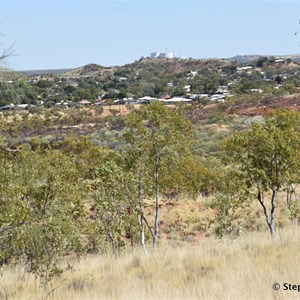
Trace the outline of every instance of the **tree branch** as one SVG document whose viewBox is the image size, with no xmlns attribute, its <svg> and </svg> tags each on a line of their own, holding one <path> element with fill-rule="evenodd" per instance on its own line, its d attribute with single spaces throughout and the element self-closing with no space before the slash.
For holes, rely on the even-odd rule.
<svg viewBox="0 0 300 300">
<path fill-rule="evenodd" d="M 146 224 L 153 238 L 155 238 L 154 234 L 148 222 L 144 216 L 144 214 L 142 217 Z"/>
</svg>

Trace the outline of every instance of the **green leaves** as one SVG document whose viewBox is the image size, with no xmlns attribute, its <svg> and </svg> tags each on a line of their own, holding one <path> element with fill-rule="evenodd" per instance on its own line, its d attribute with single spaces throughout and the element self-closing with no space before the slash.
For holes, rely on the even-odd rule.
<svg viewBox="0 0 300 300">
<path fill-rule="evenodd" d="M 155 246 L 157 242 L 158 236 L 159 195 L 161 191 L 168 193 L 178 192 L 178 186 L 174 185 L 174 181 L 166 178 L 170 175 L 170 169 L 177 178 L 181 176 L 177 176 L 181 169 L 179 162 L 189 156 L 191 145 L 195 143 L 193 128 L 191 123 L 181 115 L 180 110 L 171 110 L 161 103 L 157 101 L 150 104 L 130 113 L 126 120 L 127 130 L 125 134 L 125 139 L 128 145 L 126 154 L 128 167 L 136 174 L 139 183 L 137 187 L 139 191 L 140 219 L 142 218 L 143 212 L 143 206 L 142 191 L 147 190 L 148 194 L 155 197 L 155 209 L 153 237 L 153 245 Z M 163 189 L 160 188 L 163 181 Z"/>
<path fill-rule="evenodd" d="M 132 217 L 135 217 L 135 211 L 137 203 L 137 191 L 135 188 L 137 184 L 134 177 L 130 172 L 125 172 L 123 165 L 118 162 L 118 155 L 116 154 L 100 164 L 94 166 L 93 177 L 85 181 L 89 185 L 90 189 L 89 196 L 93 213 L 94 226 L 98 229 L 98 239 L 91 235 L 91 239 L 94 239 L 93 243 L 95 248 L 101 247 L 104 248 L 106 244 L 102 241 L 108 241 L 111 246 L 112 252 L 116 255 L 118 249 L 124 245 L 124 241 L 123 241 L 126 231 L 130 225 Z"/>
<path fill-rule="evenodd" d="M 81 218 L 84 214 L 81 185 L 79 181 L 78 171 L 73 161 L 68 157 L 56 150 L 34 152 L 25 149 L 15 155 L 14 159 L 2 158 L 0 171 L 1 175 L 0 199 L 1 203 L 0 220 L 0 260 L 15 262 L 21 261 L 25 268 L 29 271 L 44 277 L 46 283 L 55 274 L 59 274 L 57 264 L 58 258 L 70 251 L 81 251 L 80 232 L 79 228 Z"/>
<path fill-rule="evenodd" d="M 272 237 L 274 236 L 275 224 L 275 212 L 278 192 L 289 188 L 293 184 L 299 182 L 300 156 L 300 131 L 299 133 L 300 124 L 299 113 L 285 110 L 278 110 L 267 116 L 264 124 L 252 124 L 250 130 L 232 135 L 225 142 L 224 147 L 237 164 L 237 168 L 241 171 L 241 176 L 245 181 L 248 188 L 251 192 L 255 189 L 256 198 L 262 207 Z M 270 191 L 270 208 L 269 213 L 265 202 L 265 193 Z"/>
<path fill-rule="evenodd" d="M 278 190 L 287 182 L 300 167 L 300 151 L 299 114 L 291 111 L 278 111 L 266 117 L 265 124 L 253 124 L 250 130 L 241 133 L 235 134 L 228 138 L 224 145 L 226 150 L 231 154 L 234 159 L 240 163 L 240 167 L 247 175 L 249 187 L 258 182 L 265 190 L 272 187 Z"/>
<path fill-rule="evenodd" d="M 183 159 L 189 155 L 191 146 L 196 143 L 192 124 L 185 118 L 181 114 L 179 110 L 173 110 L 167 107 L 163 104 L 159 102 L 154 102 L 147 106 L 144 106 L 141 110 L 137 110 L 130 113 L 126 120 L 126 128 L 125 139 L 127 142 L 127 152 L 129 157 L 134 157 L 133 164 L 144 164 L 144 166 L 154 174 L 155 159 L 158 159 L 161 164 L 169 165 L 179 159 Z"/>
</svg>

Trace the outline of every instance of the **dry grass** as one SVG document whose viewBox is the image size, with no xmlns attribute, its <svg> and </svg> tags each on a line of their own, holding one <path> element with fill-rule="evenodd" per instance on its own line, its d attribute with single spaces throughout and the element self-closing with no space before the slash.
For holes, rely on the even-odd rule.
<svg viewBox="0 0 300 300">
<path fill-rule="evenodd" d="M 160 236 L 163 240 L 180 241 L 185 241 L 190 243 L 194 243 L 213 234 L 213 228 L 217 225 L 211 222 L 215 220 L 216 211 L 208 206 L 212 199 L 208 197 L 192 199 L 188 197 L 182 197 L 176 200 L 161 199 L 160 204 Z M 242 227 L 242 232 L 263 231 L 268 229 L 262 209 L 258 201 L 254 200 L 247 210 L 239 212 L 232 224 L 239 223 Z M 290 226 L 291 222 L 288 217 L 288 212 L 286 206 L 285 194 L 281 193 L 279 199 L 276 210 L 276 228 L 286 228 Z M 149 223 L 153 225 L 154 217 L 154 212 L 155 208 L 153 200 L 149 200 L 146 204 L 145 214 Z M 269 198 L 267 197 L 266 204 L 269 210 Z"/>
<path fill-rule="evenodd" d="M 87 256 L 74 263 L 74 270 L 66 272 L 60 278 L 53 281 L 47 292 L 39 287 L 39 281 L 32 276 L 24 275 L 18 268 L 5 270 L 0 276 L 0 298 L 7 299 L 43 299 L 47 298 L 68 300 L 79 299 L 299 299 L 300 294 L 296 291 L 273 291 L 272 286 L 274 282 L 282 283 L 300 284 L 300 273 L 297 265 L 300 260 L 300 228 L 285 229 L 277 232 L 277 236 L 273 242 L 267 232 L 246 234 L 233 242 L 220 242 L 212 238 L 203 239 L 197 244 L 179 243 L 171 245 L 160 245 L 157 251 L 150 251 L 148 256 L 138 250 L 124 254 L 118 258 L 98 256 Z"/>
</svg>

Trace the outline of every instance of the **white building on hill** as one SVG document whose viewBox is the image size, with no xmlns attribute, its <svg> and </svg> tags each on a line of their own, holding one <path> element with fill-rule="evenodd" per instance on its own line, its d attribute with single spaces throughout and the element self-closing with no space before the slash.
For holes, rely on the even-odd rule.
<svg viewBox="0 0 300 300">
<path fill-rule="evenodd" d="M 166 59 L 166 58 L 170 59 L 174 58 L 174 52 L 152 52 L 150 55 L 151 59 Z"/>
</svg>

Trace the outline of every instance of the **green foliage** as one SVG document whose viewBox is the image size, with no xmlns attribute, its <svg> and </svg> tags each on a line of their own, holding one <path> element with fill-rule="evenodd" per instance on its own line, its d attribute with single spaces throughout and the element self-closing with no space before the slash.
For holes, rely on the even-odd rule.
<svg viewBox="0 0 300 300">
<path fill-rule="evenodd" d="M 181 195 L 185 194 L 193 198 L 197 197 L 199 194 L 206 195 L 210 193 L 213 186 L 216 180 L 216 175 L 213 170 L 209 170 L 208 168 L 204 167 L 203 162 L 198 157 L 194 155 L 189 156 L 184 158 L 173 159 L 172 163 L 168 160 L 162 165 L 161 184 L 161 193 L 169 198 L 178 197 Z"/>
<path fill-rule="evenodd" d="M 21 103 L 26 104 L 36 104 L 36 100 L 37 96 L 32 86 L 26 82 L 22 80 L 17 80 L 19 81 L 14 81 L 11 83 L 0 82 L 0 106 L 2 106 L 12 104 L 17 104 Z"/>
<path fill-rule="evenodd" d="M 49 88 L 53 86 L 54 84 L 54 82 L 49 80 L 40 80 L 35 84 L 40 88 L 44 88 L 42 89 L 46 88 Z"/>
<path fill-rule="evenodd" d="M 124 246 L 124 241 L 123 239 L 127 231 L 130 230 L 130 226 L 132 219 L 136 220 L 135 208 L 136 198 L 136 183 L 134 178 L 127 172 L 125 173 L 123 168 L 117 162 L 118 159 L 112 157 L 112 159 L 106 159 L 101 165 L 95 166 L 92 177 L 86 181 L 90 189 L 91 206 L 93 211 L 93 218 L 95 221 L 95 225 L 98 230 L 98 241 L 107 241 L 111 246 L 112 252 L 116 255 L 117 251 Z"/>
<path fill-rule="evenodd" d="M 154 173 L 157 160 L 162 170 L 161 177 L 168 174 L 167 168 L 171 168 L 171 165 L 178 165 L 179 161 L 189 157 L 191 147 L 195 142 L 192 124 L 182 116 L 180 110 L 171 110 L 159 102 L 155 102 L 138 110 L 132 111 L 128 116 L 126 120 L 127 130 L 125 134 L 125 138 L 129 146 L 128 150 L 130 155 L 134 159 L 133 164 L 144 164 L 146 168 Z M 153 178 L 153 182 L 156 180 Z"/>
<path fill-rule="evenodd" d="M 131 160 L 133 170 L 139 179 L 139 183 L 145 185 L 146 181 L 150 181 L 150 188 L 153 187 L 152 195 L 155 196 L 155 215 L 153 235 L 153 244 L 155 247 L 158 237 L 158 222 L 159 200 L 159 193 L 170 188 L 165 184 L 170 183 L 172 191 L 174 188 L 174 182 L 165 178 L 169 175 L 170 169 L 174 169 L 180 170 L 179 165 L 179 161 L 186 158 L 190 155 L 190 150 L 193 143 L 195 143 L 193 128 L 191 123 L 183 117 L 180 110 L 171 110 L 166 107 L 160 102 L 155 102 L 139 110 L 131 111 L 126 120 L 127 130 L 125 137 L 129 147 L 128 154 Z M 161 188 L 163 179 L 165 179 L 164 183 L 164 187 Z M 140 203 L 141 210 L 144 206 Z"/>
<path fill-rule="evenodd" d="M 216 211 L 216 216 L 212 223 L 214 232 L 219 238 L 228 237 L 231 239 L 237 238 L 240 234 L 246 222 L 245 217 L 245 211 L 249 210 L 251 196 L 246 186 L 245 181 L 241 176 L 241 174 L 235 170 L 228 168 L 230 169 L 225 169 L 219 174 L 218 181 L 215 181 L 217 191 L 208 205 Z"/>
<path fill-rule="evenodd" d="M 34 273 L 44 278 L 45 283 L 60 272 L 57 263 L 60 256 L 72 251 L 80 252 L 82 248 L 80 238 L 80 226 L 84 212 L 82 200 L 82 189 L 78 177 L 78 172 L 72 160 L 58 151 L 39 151 L 23 150 L 10 157 L 4 154 L 1 158 L 1 192 L 0 233 L 1 237 L 0 256 L 2 262 L 21 262 L 26 270 Z"/>
<path fill-rule="evenodd" d="M 247 179 L 248 185 L 259 184 L 265 190 L 272 188 L 278 190 L 284 186 L 285 184 L 293 175 L 299 167 L 300 158 L 299 148 L 300 150 L 299 121 L 299 113 L 288 111 L 276 111 L 266 117 L 265 124 L 254 123 L 249 131 L 242 132 L 235 134 L 228 138 L 225 144 L 225 148 L 229 151 L 233 158 L 239 162 L 243 172 L 247 173 Z"/>
<path fill-rule="evenodd" d="M 267 116 L 264 124 L 258 123 L 253 123 L 250 130 L 234 134 L 227 139 L 224 146 L 232 158 L 238 163 L 237 167 L 241 172 L 246 184 L 250 191 L 255 190 L 256 198 L 262 207 L 268 225 L 272 236 L 274 235 L 275 225 L 275 211 L 278 192 L 295 183 L 299 182 L 300 152 L 299 113 L 291 111 L 282 110 L 278 110 Z M 268 212 L 265 202 L 265 193 L 271 192 L 270 203 L 270 211 Z"/>
</svg>

